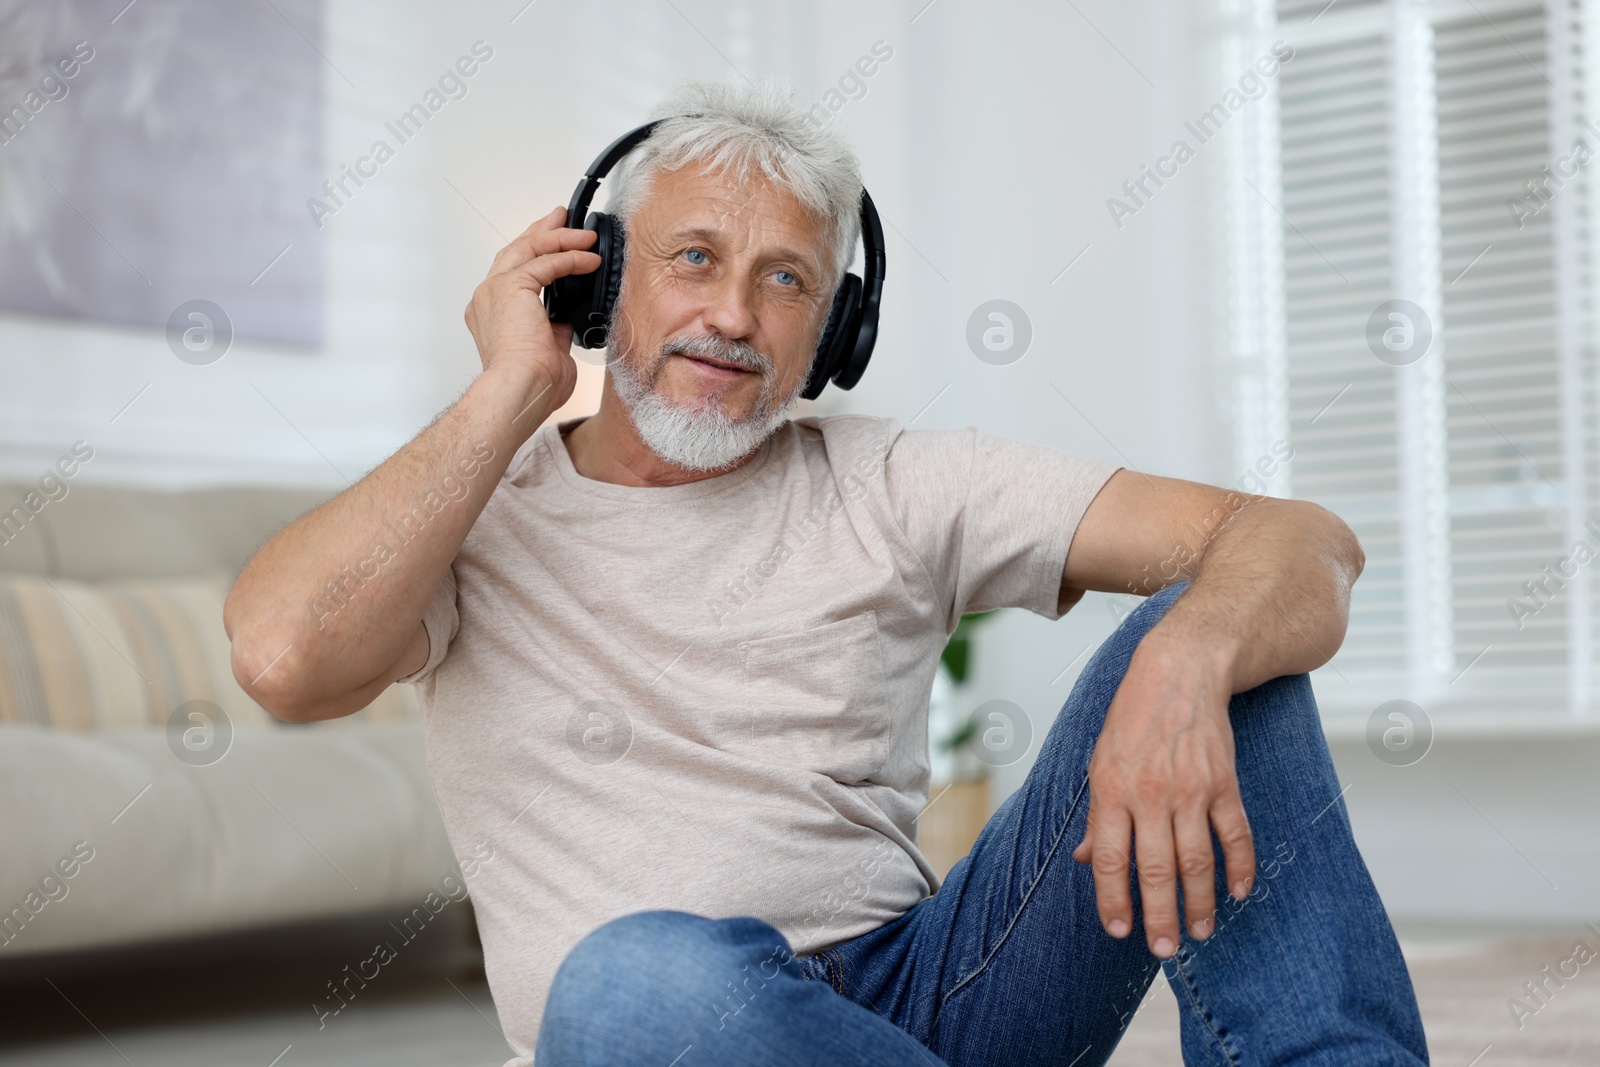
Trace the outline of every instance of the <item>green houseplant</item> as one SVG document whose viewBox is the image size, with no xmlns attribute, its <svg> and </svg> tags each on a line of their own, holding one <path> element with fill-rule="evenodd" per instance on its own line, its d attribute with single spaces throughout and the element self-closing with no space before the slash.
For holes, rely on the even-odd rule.
<svg viewBox="0 0 1600 1067">
<path fill-rule="evenodd" d="M 998 611 L 990 611 L 964 614 L 942 651 L 930 699 L 929 726 L 930 758 L 933 781 L 937 785 L 958 781 L 981 781 L 987 777 L 988 766 L 972 754 L 969 745 L 978 728 L 978 722 L 964 706 L 966 702 L 962 693 L 969 679 L 973 657 L 973 633 Z"/>
</svg>

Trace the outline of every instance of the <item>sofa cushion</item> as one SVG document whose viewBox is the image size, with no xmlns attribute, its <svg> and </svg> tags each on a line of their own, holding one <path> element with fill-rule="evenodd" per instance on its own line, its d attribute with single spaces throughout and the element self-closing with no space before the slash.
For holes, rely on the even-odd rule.
<svg viewBox="0 0 1600 1067">
<path fill-rule="evenodd" d="M 111 945 L 360 912 L 391 911 L 397 921 L 426 902 L 456 867 L 427 778 L 421 726 L 413 724 L 372 724 L 363 730 L 327 731 L 294 727 L 240 730 L 225 758 L 206 766 L 192 766 L 173 756 L 163 730 L 144 728 L 87 735 L 27 726 L 0 728 L 0 805 L 7 827 L 0 850 L 0 965 L 7 959 L 59 949 Z"/>
<path fill-rule="evenodd" d="M 230 580 L 219 574 L 185 578 L 91 582 L 0 572 L 0 724 L 25 724 L 61 730 L 89 731 L 165 725 L 176 709 L 190 700 L 207 700 L 220 707 L 236 729 L 271 725 L 277 722 L 244 692 L 233 676 L 221 611 Z M 327 725 L 364 721 L 417 721 L 420 712 L 411 686 L 392 686 L 355 717 L 333 720 Z"/>
<path fill-rule="evenodd" d="M 176 490 L 82 482 L 93 470 L 92 466 L 67 483 L 67 496 L 44 505 L 35 516 L 16 516 L 0 530 L 0 570 L 97 581 L 129 578 L 180 577 L 213 572 L 234 575 L 273 532 L 336 494 L 331 489 L 275 486 L 229 486 Z M 25 498 L 36 486 L 0 482 L 0 509 Z"/>
</svg>

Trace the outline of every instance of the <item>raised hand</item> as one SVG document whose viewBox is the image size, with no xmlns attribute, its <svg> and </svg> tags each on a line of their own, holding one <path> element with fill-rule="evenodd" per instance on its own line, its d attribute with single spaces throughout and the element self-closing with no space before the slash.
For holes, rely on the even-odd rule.
<svg viewBox="0 0 1600 1067">
<path fill-rule="evenodd" d="M 571 352 L 572 328 L 569 324 L 551 324 L 541 299 L 542 288 L 561 276 L 591 272 L 600 266 L 600 256 L 586 249 L 597 239 L 593 231 L 565 227 L 566 208 L 559 206 L 534 223 L 498 253 L 484 281 L 476 289 L 465 311 L 465 321 L 475 340 L 485 371 L 494 366 L 511 366 L 528 370 L 549 383 L 556 407 L 568 400 L 575 386 L 577 371 Z"/>
</svg>

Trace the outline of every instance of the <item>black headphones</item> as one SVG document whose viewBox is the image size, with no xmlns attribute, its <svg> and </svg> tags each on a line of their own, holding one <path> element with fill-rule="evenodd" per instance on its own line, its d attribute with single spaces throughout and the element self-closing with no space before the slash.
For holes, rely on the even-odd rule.
<svg viewBox="0 0 1600 1067">
<path fill-rule="evenodd" d="M 583 228 L 598 233 L 591 250 L 602 258 L 594 272 L 560 277 L 544 288 L 544 302 L 550 321 L 574 325 L 574 343 L 590 350 L 607 346 L 611 316 L 621 287 L 625 240 L 621 222 L 606 212 L 587 212 L 600 181 L 622 157 L 648 137 L 664 118 L 639 127 L 616 140 L 597 157 L 578 184 L 568 207 L 567 226 L 575 226 L 574 220 L 584 219 Z M 881 224 L 870 196 L 862 189 L 860 215 L 866 280 L 847 272 L 836 292 L 827 321 L 821 333 L 808 380 L 801 395 L 808 400 L 819 395 L 829 380 L 847 391 L 861 379 L 875 345 L 885 267 L 884 239 Z"/>
</svg>

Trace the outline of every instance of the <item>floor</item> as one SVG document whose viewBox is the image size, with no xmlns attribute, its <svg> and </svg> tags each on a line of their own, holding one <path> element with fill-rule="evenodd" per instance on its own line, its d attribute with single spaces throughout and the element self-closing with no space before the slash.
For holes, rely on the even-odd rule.
<svg viewBox="0 0 1600 1067">
<path fill-rule="evenodd" d="M 227 1008 L 205 1003 L 203 990 L 192 988 L 171 992 L 149 1011 L 161 1020 L 143 1025 L 105 1016 L 110 1009 L 75 1000 L 81 1017 L 71 1036 L 37 1038 L 17 1047 L 0 1043 L 0 1065 L 7 1067 L 333 1067 L 500 1067 L 510 1054 L 500 1033 L 489 992 L 480 975 L 444 973 L 407 978 L 397 985 L 352 1001 L 339 1015 L 320 1019 L 308 995 L 301 1009 L 290 1000 L 289 982 L 275 982 L 257 992 L 231 991 Z"/>
<path fill-rule="evenodd" d="M 499 1067 L 506 1055 L 487 988 L 473 971 L 458 971 L 409 976 L 321 1021 L 308 999 L 303 1008 L 286 999 L 283 982 L 250 994 L 230 986 L 229 1005 L 216 1003 L 215 984 L 203 980 L 181 988 L 163 987 L 101 1003 L 83 995 L 18 1045 L 10 1019 L 0 1034 L 0 1067 L 148 1067 L 216 1067 L 235 1064 L 261 1067 Z M 1417 989 L 1434 1064 L 1444 1067 L 1503 1067 L 1600 1064 L 1600 959 L 1587 964 L 1537 1006 L 1521 991 L 1523 982 L 1573 956 L 1574 937 L 1489 938 L 1457 932 L 1402 932 L 1402 941 Z M 1159 978 L 1110 1063 L 1116 1067 L 1164 1067 L 1179 1064 L 1177 1004 Z M 1518 995 L 1538 1011 L 1523 1017 L 1520 1030 L 1506 1003 Z M 64 987 L 51 995 L 65 1002 L 73 992 Z M 7 997 L 10 1018 L 19 1002 Z"/>
</svg>

